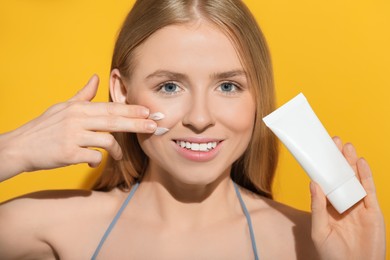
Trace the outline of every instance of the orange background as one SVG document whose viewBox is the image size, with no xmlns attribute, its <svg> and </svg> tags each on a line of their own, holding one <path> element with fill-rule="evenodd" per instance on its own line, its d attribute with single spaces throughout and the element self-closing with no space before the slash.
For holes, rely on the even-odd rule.
<svg viewBox="0 0 390 260">
<path fill-rule="evenodd" d="M 358 150 L 371 164 L 377 186 L 378 197 L 388 223 L 390 219 L 390 193 L 386 186 L 390 183 L 390 167 L 387 163 L 390 144 L 389 134 L 390 130 L 390 65 L 390 2 L 383 0 L 364 1 L 360 0 L 332 0 L 326 1 L 290 0 L 245 0 L 257 18 L 268 40 L 273 59 L 278 100 L 278 105 L 282 104 L 300 92 L 304 93 L 319 117 L 331 135 L 339 135 L 346 141 L 351 141 L 357 146 Z M 0 132 L 10 131 L 40 114 L 53 104 L 66 100 L 80 89 L 94 72 L 101 77 L 100 89 L 96 101 L 108 100 L 108 80 L 111 54 L 117 31 L 133 2 L 128 0 L 102 1 L 85 0 L 73 1 L 16 0 L 2 2 L 0 10 L 0 112 L 1 117 Z M 85 164 L 60 169 L 23 174 L 0 184 L 0 201 L 33 191 L 45 189 L 62 189 L 89 188 L 101 169 L 90 169 Z M 291 155 L 283 148 L 274 186 L 275 199 L 306 211 L 310 209 L 309 179 Z"/>
</svg>

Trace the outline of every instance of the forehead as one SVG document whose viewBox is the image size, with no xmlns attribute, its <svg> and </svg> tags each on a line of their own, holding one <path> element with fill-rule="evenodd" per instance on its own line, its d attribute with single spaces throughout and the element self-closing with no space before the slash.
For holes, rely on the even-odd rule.
<svg viewBox="0 0 390 260">
<path fill-rule="evenodd" d="M 243 69 L 236 48 L 233 43 L 227 35 L 214 25 L 205 21 L 200 22 L 167 26 L 157 31 L 153 34 L 142 44 L 136 49 L 135 72 L 139 74 L 148 70 L 169 69 L 169 70 L 185 72 L 196 71 L 199 73 L 208 72 L 210 73 L 223 71 Z"/>
</svg>

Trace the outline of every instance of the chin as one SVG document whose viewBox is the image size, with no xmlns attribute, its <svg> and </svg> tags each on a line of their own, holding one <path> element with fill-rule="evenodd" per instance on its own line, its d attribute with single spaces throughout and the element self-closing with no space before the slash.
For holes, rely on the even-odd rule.
<svg viewBox="0 0 390 260">
<path fill-rule="evenodd" d="M 173 179 L 174 179 L 173 183 L 181 183 L 182 185 L 197 186 L 207 186 L 211 184 L 215 184 L 219 182 L 227 176 L 230 176 L 225 173 L 217 174 L 211 174 L 210 175 L 211 171 L 202 170 L 204 171 L 198 172 L 194 171 L 188 172 L 183 171 L 176 175 L 177 174 L 170 174 Z"/>
</svg>

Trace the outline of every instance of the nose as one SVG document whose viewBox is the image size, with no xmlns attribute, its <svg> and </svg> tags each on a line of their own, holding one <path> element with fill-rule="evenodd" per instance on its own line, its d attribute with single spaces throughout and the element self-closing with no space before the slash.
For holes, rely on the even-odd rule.
<svg viewBox="0 0 390 260">
<path fill-rule="evenodd" d="M 199 133 L 214 125 L 215 125 L 215 120 L 212 111 L 212 105 L 206 93 L 200 93 L 198 92 L 191 96 L 191 100 L 188 104 L 188 108 L 182 121 L 184 125 L 190 128 L 195 132 Z"/>
</svg>

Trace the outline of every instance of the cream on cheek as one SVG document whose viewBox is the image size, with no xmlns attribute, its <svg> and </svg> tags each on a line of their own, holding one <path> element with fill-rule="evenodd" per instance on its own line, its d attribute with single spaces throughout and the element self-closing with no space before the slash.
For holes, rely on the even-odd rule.
<svg viewBox="0 0 390 260">
<path fill-rule="evenodd" d="M 165 161 L 167 161 L 166 154 L 169 154 L 170 146 L 166 145 L 171 141 L 171 137 L 170 133 L 172 132 L 176 133 L 178 129 L 174 127 L 180 124 L 183 117 L 182 111 L 184 111 L 180 101 L 172 99 L 170 101 L 153 98 L 148 98 L 145 97 L 142 102 L 138 102 L 137 104 L 142 105 L 149 108 L 152 113 L 160 113 L 164 114 L 164 118 L 160 120 L 156 121 L 158 125 L 159 129 L 169 129 L 169 130 L 160 135 L 156 134 L 152 135 L 148 134 L 137 134 L 138 140 L 143 150 L 148 156 L 151 163 L 155 161 L 159 161 L 161 165 Z"/>
<path fill-rule="evenodd" d="M 215 97 L 211 96 L 208 101 L 207 105 L 210 115 L 216 119 L 215 124 L 218 129 L 222 131 L 227 131 L 233 134 L 240 134 L 250 133 L 242 137 L 245 139 L 249 139 L 253 129 L 255 116 L 255 105 L 253 100 L 249 94 L 245 94 L 241 97 L 237 98 Z M 182 125 L 182 121 L 186 114 L 191 112 L 192 104 L 189 96 L 170 99 L 164 99 L 146 104 L 143 104 L 148 107 L 152 113 L 159 112 L 163 113 L 165 117 L 157 122 L 159 127 L 166 129 L 171 129 L 178 125 Z"/>
<path fill-rule="evenodd" d="M 157 121 L 158 127 L 156 131 L 161 131 L 162 134 L 158 133 L 154 135 L 161 135 L 169 131 L 171 129 L 176 125 L 180 123 L 184 115 L 183 112 L 187 109 L 184 107 L 185 103 L 180 98 L 178 99 L 165 100 L 161 101 L 155 100 L 155 102 L 146 102 L 149 104 L 143 104 L 150 109 L 151 113 L 155 114 L 162 113 L 165 117 L 162 119 Z"/>
<path fill-rule="evenodd" d="M 167 98 L 159 96 L 159 95 L 151 90 L 147 89 L 142 89 L 144 90 L 132 91 L 134 92 L 131 99 L 127 99 L 133 104 L 141 105 L 146 107 L 150 110 L 150 114 L 149 119 L 156 120 L 158 127 L 154 135 L 162 135 L 170 131 L 175 125 L 179 123 L 183 116 L 182 111 L 186 111 L 183 105 L 187 102 L 183 102 L 182 98 Z"/>
</svg>

